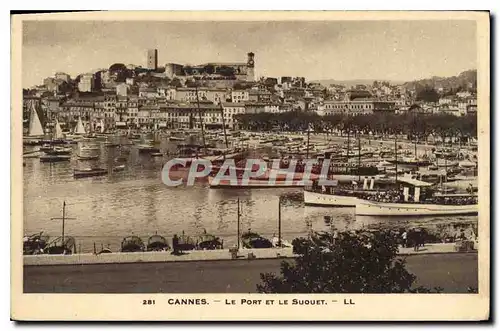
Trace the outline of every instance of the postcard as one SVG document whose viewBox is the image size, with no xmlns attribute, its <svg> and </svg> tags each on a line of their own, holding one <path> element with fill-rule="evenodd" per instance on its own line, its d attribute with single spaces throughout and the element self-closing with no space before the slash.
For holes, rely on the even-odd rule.
<svg viewBox="0 0 500 331">
<path fill-rule="evenodd" d="M 477 321 L 489 319 L 490 295 L 490 46 L 489 13 L 476 11 L 380 12 L 289 11 L 235 12 L 106 12 L 21 14 L 12 16 L 11 283 L 11 319 L 22 321 L 69 321 L 74 320 L 143 321 L 285 321 L 392 321 L 431 320 Z"/>
</svg>

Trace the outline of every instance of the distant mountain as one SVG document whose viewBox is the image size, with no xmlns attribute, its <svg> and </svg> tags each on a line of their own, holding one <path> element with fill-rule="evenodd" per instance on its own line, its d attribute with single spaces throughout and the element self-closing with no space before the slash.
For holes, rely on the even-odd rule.
<svg viewBox="0 0 500 331">
<path fill-rule="evenodd" d="M 468 70 L 461 73 L 457 76 L 447 77 L 439 77 L 435 76 L 430 78 L 417 80 L 409 82 L 405 81 L 395 81 L 389 80 L 388 82 L 392 85 L 402 85 L 411 90 L 420 90 L 427 86 L 436 89 L 442 88 L 446 91 L 469 90 L 475 90 L 477 85 L 477 70 Z M 338 80 L 333 79 L 327 79 L 323 80 L 318 80 L 310 81 L 322 84 L 324 87 L 333 84 L 343 85 L 347 87 L 354 86 L 359 84 L 368 85 L 372 85 L 374 81 L 382 82 L 388 80 L 366 79 Z"/>
<path fill-rule="evenodd" d="M 439 77 L 435 76 L 431 78 L 418 80 L 410 82 L 405 83 L 404 85 L 407 89 L 414 90 L 420 90 L 426 87 L 431 87 L 437 90 L 441 89 L 441 87 L 444 91 L 475 90 L 477 87 L 477 70 L 468 70 L 461 73 L 457 76 L 447 77 Z"/>
<path fill-rule="evenodd" d="M 400 85 L 406 82 L 404 81 L 398 81 L 370 79 L 360 79 L 342 80 L 330 79 L 327 79 L 323 80 L 316 80 L 310 81 L 314 83 L 319 83 L 324 86 L 328 86 L 332 84 L 343 85 L 347 87 L 354 86 L 359 84 L 364 85 L 372 85 L 374 81 L 383 82 L 383 81 L 387 81 L 392 85 Z"/>
</svg>

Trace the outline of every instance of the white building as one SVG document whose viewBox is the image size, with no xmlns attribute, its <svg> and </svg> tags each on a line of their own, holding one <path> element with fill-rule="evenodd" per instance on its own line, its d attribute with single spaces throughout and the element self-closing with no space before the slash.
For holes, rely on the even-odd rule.
<svg viewBox="0 0 500 331">
<path fill-rule="evenodd" d="M 78 84 L 78 90 L 81 92 L 92 92 L 92 91 L 94 88 L 95 79 L 93 74 L 84 74 L 80 76 L 80 80 Z"/>
<path fill-rule="evenodd" d="M 55 75 L 55 79 L 60 80 L 62 80 L 68 83 L 70 80 L 70 75 L 62 72 L 57 72 Z"/>
<path fill-rule="evenodd" d="M 271 113 L 280 113 L 281 111 L 281 110 L 278 104 L 266 104 L 264 107 L 264 112 Z"/>
<path fill-rule="evenodd" d="M 176 89 L 174 88 L 170 88 L 165 91 L 165 96 L 166 100 L 176 100 Z"/>
<path fill-rule="evenodd" d="M 225 125 L 233 129 L 237 127 L 237 121 L 235 117 L 237 115 L 246 113 L 245 112 L 245 104 L 243 103 L 224 103 L 226 102 L 222 103 L 224 116 Z"/>
<path fill-rule="evenodd" d="M 250 101 L 249 100 L 249 95 L 248 91 L 244 90 L 233 90 L 231 93 L 231 99 L 232 103 L 238 103 L 242 102 L 242 103 Z"/>
<path fill-rule="evenodd" d="M 458 92 L 456 93 L 457 97 L 462 98 L 467 98 L 471 96 L 471 93 L 467 91 L 462 91 L 464 92 Z"/>
<path fill-rule="evenodd" d="M 128 94 L 129 86 L 127 84 L 123 83 L 116 85 L 116 92 L 117 96 L 125 96 L 125 98 Z"/>
<path fill-rule="evenodd" d="M 444 98 L 440 98 L 438 103 L 440 104 L 438 105 L 451 104 L 453 101 L 453 99 L 448 97 L 442 97 Z"/>
</svg>

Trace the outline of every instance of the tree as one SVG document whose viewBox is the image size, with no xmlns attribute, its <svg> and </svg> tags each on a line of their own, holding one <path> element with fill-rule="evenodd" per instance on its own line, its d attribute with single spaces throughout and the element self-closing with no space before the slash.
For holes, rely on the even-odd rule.
<svg viewBox="0 0 500 331">
<path fill-rule="evenodd" d="M 178 88 L 183 86 L 181 81 L 176 77 L 172 79 L 170 83 L 171 86 L 174 87 Z"/>
<path fill-rule="evenodd" d="M 184 66 L 183 69 L 185 75 L 190 76 L 193 74 L 193 68 L 190 66 Z"/>
<path fill-rule="evenodd" d="M 204 67 L 204 71 L 205 73 L 210 75 L 215 73 L 215 69 L 213 65 L 207 65 Z"/>
<path fill-rule="evenodd" d="M 419 101 L 433 102 L 437 102 L 439 100 L 439 96 L 435 89 L 427 86 L 422 89 L 418 91 L 417 92 L 416 100 Z"/>
<path fill-rule="evenodd" d="M 122 63 L 115 63 L 109 67 L 109 71 L 113 73 L 115 72 L 122 71 L 126 71 L 127 69 L 127 67 Z"/>
<path fill-rule="evenodd" d="M 218 73 L 223 76 L 227 77 L 232 76 L 234 76 L 235 72 L 234 68 L 226 66 L 220 66 L 222 67 L 218 68 Z"/>
<path fill-rule="evenodd" d="M 272 273 L 261 274 L 262 284 L 257 284 L 257 291 L 261 293 L 388 293 L 423 292 L 428 293 L 434 291 L 423 287 L 412 288 L 416 277 L 406 270 L 405 260 L 397 256 L 398 250 L 397 237 L 389 231 L 381 232 L 361 233 L 354 234 L 349 232 L 339 233 L 335 240 L 332 234 L 315 235 L 312 240 L 301 238 L 293 240 L 294 252 L 298 255 L 293 263 L 283 261 L 281 265 L 281 274 L 278 276 Z M 442 289 L 435 289 L 438 293 Z"/>
</svg>

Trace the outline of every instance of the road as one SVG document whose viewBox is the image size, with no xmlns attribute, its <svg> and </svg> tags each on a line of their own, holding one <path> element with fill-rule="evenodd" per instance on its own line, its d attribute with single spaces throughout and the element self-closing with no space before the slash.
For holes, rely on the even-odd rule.
<svg viewBox="0 0 500 331">
<path fill-rule="evenodd" d="M 256 293 L 256 283 L 260 283 L 260 272 L 279 272 L 280 261 L 275 259 L 264 260 L 214 261 L 189 262 L 149 263 L 42 266 L 24 266 L 24 293 L 30 293 L 216 293 Z M 467 292 L 467 287 L 478 287 L 478 276 L 477 253 L 466 253 L 462 254 L 447 254 L 415 255 L 407 257 L 407 269 L 417 276 L 416 286 L 421 285 L 428 287 L 440 286 L 448 293 Z"/>
</svg>

